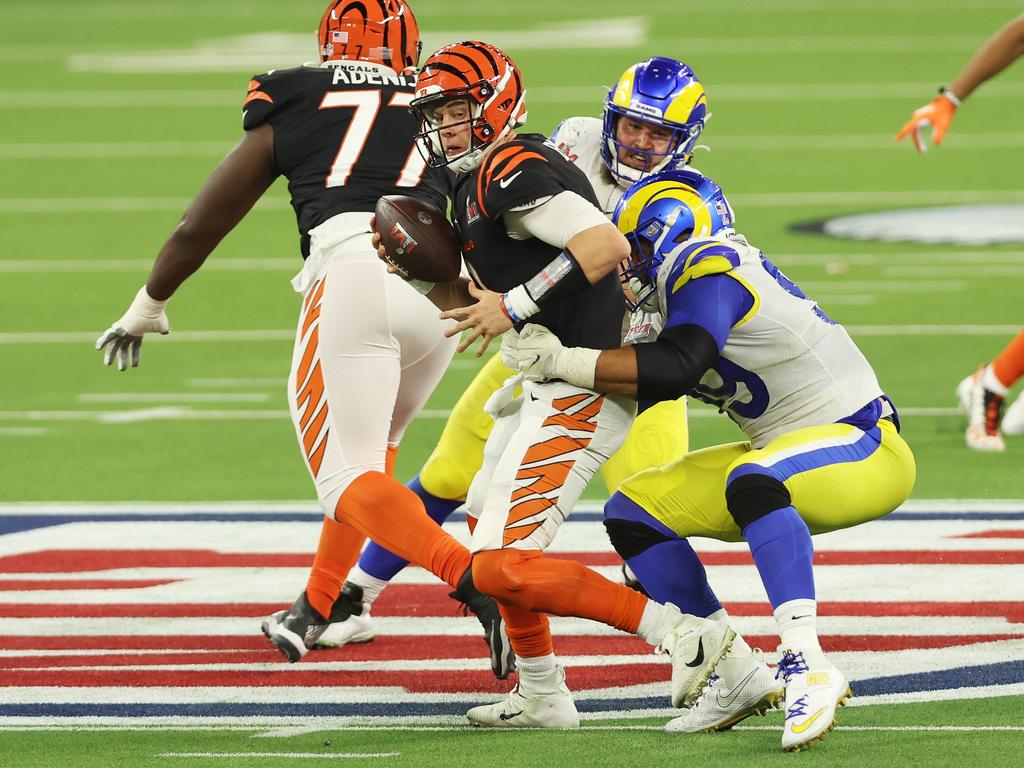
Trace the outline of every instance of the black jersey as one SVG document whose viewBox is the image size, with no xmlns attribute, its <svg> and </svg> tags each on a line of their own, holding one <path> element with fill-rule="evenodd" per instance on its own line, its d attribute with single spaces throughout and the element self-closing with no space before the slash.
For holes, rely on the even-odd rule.
<svg viewBox="0 0 1024 768">
<path fill-rule="evenodd" d="M 459 177 L 454 192 L 453 211 L 463 244 L 463 257 L 475 281 L 491 291 L 504 292 L 532 278 L 560 253 L 561 249 L 535 238 L 517 240 L 509 237 L 502 217 L 505 213 L 539 199 L 571 190 L 600 208 L 586 175 L 539 134 L 525 134 L 490 151 L 475 171 Z M 578 294 L 565 298 L 530 318 L 529 322 L 543 325 L 559 337 L 563 344 L 601 349 L 617 348 L 620 344 L 625 303 L 617 276 L 613 272 Z"/>
<path fill-rule="evenodd" d="M 309 231 L 336 214 L 347 212 L 372 212 L 381 195 L 416 193 L 444 209 L 444 198 L 424 192 L 421 186 L 425 165 L 413 141 L 419 125 L 407 108 L 414 92 L 415 74 L 396 74 L 387 68 L 360 62 L 340 62 L 329 66 L 306 66 L 273 71 L 253 77 L 243 108 L 243 128 L 248 131 L 268 122 L 274 130 L 274 159 L 278 171 L 287 178 L 293 208 L 297 215 L 303 257 L 309 253 Z"/>
</svg>

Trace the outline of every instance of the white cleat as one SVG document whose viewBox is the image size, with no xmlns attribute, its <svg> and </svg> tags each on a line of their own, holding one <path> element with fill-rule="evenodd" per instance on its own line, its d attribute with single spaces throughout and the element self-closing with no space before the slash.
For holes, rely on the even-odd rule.
<svg viewBox="0 0 1024 768">
<path fill-rule="evenodd" d="M 754 715 L 764 715 L 770 710 L 777 708 L 784 695 L 784 687 L 776 678 L 775 673 L 759 658 L 752 653 L 744 653 L 741 658 L 725 658 L 719 666 L 719 673 L 712 676 L 708 685 L 694 705 L 683 714 L 666 724 L 665 731 L 672 733 L 710 733 L 728 730 L 738 723 Z M 726 678 L 734 682 L 730 688 Z"/>
<path fill-rule="evenodd" d="M 982 452 L 1004 452 L 1005 446 L 1000 427 L 1004 397 L 985 387 L 982 380 L 986 368 L 983 364 L 975 373 L 961 381 L 957 388 L 958 398 L 962 407 L 968 414 L 968 424 L 965 434 L 966 445 L 971 449 Z"/>
<path fill-rule="evenodd" d="M 735 631 L 723 623 L 680 613 L 679 619 L 657 647 L 656 651 L 667 653 L 671 656 L 672 672 L 671 690 L 672 706 L 677 707 L 690 707 L 697 701 L 719 663 L 729 651 L 736 636 Z"/>
<path fill-rule="evenodd" d="M 843 706 L 852 693 L 848 682 L 842 672 L 827 662 L 819 651 L 813 654 L 819 658 L 808 665 L 803 652 L 784 650 L 780 661 L 778 673 L 785 679 L 785 721 L 781 747 L 787 751 L 799 751 L 810 746 L 816 740 L 823 739 L 835 724 L 837 708 Z"/>
<path fill-rule="evenodd" d="M 372 641 L 375 636 L 370 613 L 370 606 L 364 604 L 363 613 L 359 615 L 353 615 L 344 621 L 331 623 L 316 642 L 318 648 L 324 647 L 328 648 L 341 647 L 350 644 L 366 643 Z"/>
<path fill-rule="evenodd" d="M 580 719 L 571 693 L 565 684 L 564 671 L 559 666 L 551 677 L 550 685 L 540 692 L 523 692 L 520 683 L 516 685 L 508 696 L 502 701 L 494 704 L 475 707 L 469 710 L 466 715 L 471 724 L 478 727 L 517 728 L 575 729 L 580 727 Z"/>
<path fill-rule="evenodd" d="M 1007 435 L 1016 436 L 1024 434 L 1024 393 L 1021 393 L 1010 407 L 1006 410 L 1001 423 L 1001 429 L 1003 433 Z"/>
</svg>

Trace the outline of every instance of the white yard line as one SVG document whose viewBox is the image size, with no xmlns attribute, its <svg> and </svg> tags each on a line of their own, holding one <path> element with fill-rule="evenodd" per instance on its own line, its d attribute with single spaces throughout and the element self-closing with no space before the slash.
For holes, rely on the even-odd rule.
<svg viewBox="0 0 1024 768">
<path fill-rule="evenodd" d="M 200 403 L 219 402 L 266 402 L 271 396 L 267 393 L 187 393 L 133 392 L 116 392 L 112 393 L 85 393 L 77 395 L 77 401 L 85 403 L 110 403 L 133 402 L 149 403 L 172 402 Z"/>
<path fill-rule="evenodd" d="M 1024 190 L 894 190 L 767 192 L 737 193 L 729 196 L 737 209 L 748 208 L 867 206 L 878 208 L 908 205 L 945 205 L 979 203 L 1013 203 L 1024 202 Z M 44 214 L 50 216 L 66 213 L 134 213 L 183 211 L 190 202 L 190 198 L 174 197 L 56 198 L 0 198 L 0 214 Z M 261 199 L 256 205 L 256 210 L 269 211 L 280 211 L 291 208 L 288 200 L 281 195 Z"/>
<path fill-rule="evenodd" d="M 24 273 L 135 272 L 148 272 L 152 267 L 152 259 L 57 260 L 39 259 L 12 259 L 0 261 L 0 273 Z M 297 272 L 301 267 L 301 260 L 297 254 L 291 258 L 216 258 L 209 260 L 203 264 L 204 271 L 280 271 Z"/>
<path fill-rule="evenodd" d="M 974 264 L 983 267 L 1024 266 L 1024 251 L 979 250 L 975 251 L 890 251 L 882 249 L 877 252 L 825 252 L 772 254 L 772 261 L 785 266 L 827 266 L 833 263 L 861 266 L 884 265 L 886 273 L 895 273 L 900 269 L 932 270 L 932 265 L 950 265 L 972 270 Z M 152 259 L 6 259 L 0 262 L 0 273 L 16 273 L 143 272 L 152 268 Z M 202 268 L 207 271 L 297 271 L 302 261 L 296 256 L 292 258 L 225 258 L 208 260 Z M 894 262 L 910 262 L 902 267 Z"/>
<path fill-rule="evenodd" d="M 206 107 L 224 109 L 239 103 L 239 90 L 181 89 L 177 90 L 34 90 L 0 91 L 0 108 L 58 108 L 63 110 L 78 108 L 153 108 Z M 716 84 L 711 95 L 714 102 L 791 101 L 830 101 L 902 99 L 919 99 L 936 89 L 933 81 L 883 83 L 874 82 L 788 83 Z M 536 86 L 528 90 L 531 102 L 589 104 L 596 110 L 608 89 L 603 85 Z M 985 85 L 984 97 L 1016 97 L 1024 95 L 1024 82 L 997 81 Z M 774 48 L 792 44 L 792 38 L 767 43 Z M 721 47 L 721 41 L 706 41 L 709 47 Z M 919 38 L 918 42 L 928 45 L 928 38 Z M 856 44 L 862 42 L 862 38 L 849 38 Z M 974 38 L 973 47 L 977 46 L 981 40 Z M 238 63 L 233 63 L 231 69 L 238 70 Z M 694 41 L 687 40 L 688 51 Z"/>
<path fill-rule="evenodd" d="M 888 325 L 846 325 L 847 330 L 854 335 L 903 337 L 945 335 L 976 336 L 1000 336 L 1017 333 L 1022 327 L 1011 324 L 905 324 Z M 294 341 L 294 329 L 274 330 L 238 330 L 176 331 L 166 336 L 147 337 L 147 343 L 208 342 L 243 342 Z M 32 344 L 93 343 L 100 334 L 99 330 L 68 332 L 16 332 L 0 333 L 0 344 Z M 807 283 L 827 293 L 842 285 L 860 290 L 875 288 L 885 292 L 884 286 L 893 284 L 885 281 L 844 283 L 840 280 Z M 962 281 L 933 281 L 932 290 L 956 290 Z M 478 362 L 461 360 L 456 367 L 469 369 L 480 366 Z M 896 285 L 909 287 L 920 283 L 896 281 Z M 889 289 L 894 291 L 905 290 L 901 287 Z"/>
<path fill-rule="evenodd" d="M 41 160 L 141 158 L 218 157 L 224 155 L 234 146 L 234 142 L 219 141 L 172 142 L 159 141 L 155 142 L 136 142 L 0 143 L 0 159 L 25 160 Z M 802 135 L 796 134 L 750 136 L 712 134 L 706 135 L 706 141 L 714 150 L 743 151 L 787 150 L 857 151 L 867 149 L 906 152 L 905 146 L 894 141 L 890 133 L 879 134 Z M 946 141 L 946 146 L 965 149 L 986 148 L 1012 148 L 1024 146 L 1024 134 L 1012 133 L 974 133 L 952 135 Z"/>
<path fill-rule="evenodd" d="M 153 421 L 218 421 L 281 420 L 290 418 L 289 411 L 273 409 L 260 410 L 230 409 L 193 409 L 182 406 L 159 406 L 134 410 L 44 410 L 0 411 L 0 422 L 69 422 L 82 421 L 106 424 L 120 424 Z M 909 406 L 899 408 L 900 415 L 907 417 L 948 417 L 962 415 L 957 407 L 919 407 Z M 419 412 L 418 419 L 447 419 L 451 413 L 451 409 L 427 409 Z M 692 408 L 687 416 L 696 419 L 719 418 L 718 412 L 712 409 Z M 180 395 L 178 399 L 185 400 L 186 395 Z M 163 402 L 172 402 L 170 397 Z M 137 398 L 144 401 L 144 396 Z"/>
<path fill-rule="evenodd" d="M 306 500 L 252 500 L 173 502 L 156 502 L 144 500 L 108 502 L 0 502 L 0 515 L 9 514 L 49 516 L 55 515 L 80 516 L 106 515 L 171 514 L 191 515 L 199 512 L 214 513 L 249 513 L 258 514 L 271 512 L 312 513 L 321 511 L 317 503 Z M 1024 499 L 1013 498 L 1001 499 L 913 499 L 907 501 L 896 510 L 901 513 L 968 512 L 1024 512 Z M 602 511 L 603 501 L 583 500 L 574 507 L 576 511 L 589 512 Z"/>
<path fill-rule="evenodd" d="M 289 752 L 268 752 L 254 751 L 248 752 L 225 753 L 221 752 L 178 752 L 158 753 L 154 756 L 161 758 L 183 758 L 187 759 L 204 758 L 233 758 L 256 759 L 271 757 L 293 759 L 380 759 L 400 756 L 401 752 L 355 753 L 342 753 L 320 752 L 311 753 Z"/>
</svg>

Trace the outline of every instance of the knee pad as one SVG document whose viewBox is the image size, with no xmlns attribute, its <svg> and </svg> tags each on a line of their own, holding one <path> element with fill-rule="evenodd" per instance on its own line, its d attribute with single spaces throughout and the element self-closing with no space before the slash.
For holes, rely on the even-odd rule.
<svg viewBox="0 0 1024 768">
<path fill-rule="evenodd" d="M 728 483 L 725 493 L 728 511 L 741 531 L 755 521 L 774 511 L 791 505 L 791 496 L 784 484 L 767 474 L 751 473 L 742 476 Z"/>
<path fill-rule="evenodd" d="M 627 560 L 640 554 L 653 546 L 673 540 L 667 536 L 644 523 L 614 518 L 604 519 L 604 524 L 612 546 L 623 560 Z"/>
</svg>

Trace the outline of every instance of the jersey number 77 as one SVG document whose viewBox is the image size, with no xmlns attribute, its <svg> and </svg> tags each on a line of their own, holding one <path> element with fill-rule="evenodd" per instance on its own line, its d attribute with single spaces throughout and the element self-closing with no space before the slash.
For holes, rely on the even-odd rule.
<svg viewBox="0 0 1024 768">
<path fill-rule="evenodd" d="M 356 109 L 341 141 L 338 152 L 325 181 L 326 188 L 342 186 L 346 183 L 363 150 L 381 106 L 381 92 L 377 89 L 356 91 L 328 91 L 321 100 L 320 109 L 348 107 Z M 399 187 L 414 187 L 419 184 L 425 169 L 425 162 L 414 143 L 395 183 Z M 412 93 L 400 92 L 393 94 L 386 106 L 407 109 L 413 97 Z"/>
</svg>

